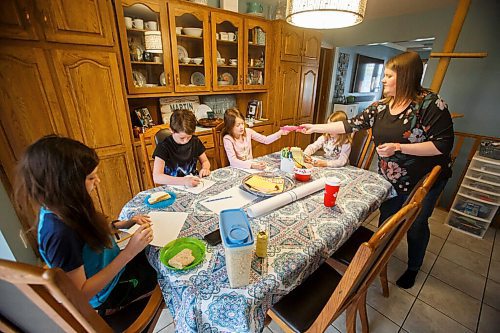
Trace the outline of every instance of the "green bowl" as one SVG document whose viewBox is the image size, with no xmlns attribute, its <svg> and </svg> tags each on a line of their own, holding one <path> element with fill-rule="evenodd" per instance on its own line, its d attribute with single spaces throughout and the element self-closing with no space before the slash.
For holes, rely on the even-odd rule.
<svg viewBox="0 0 500 333">
<path fill-rule="evenodd" d="M 190 237 L 185 237 L 174 240 L 170 242 L 161 249 L 160 254 L 160 261 L 169 269 L 177 271 L 189 270 L 189 269 L 193 268 L 202 262 L 205 256 L 206 247 L 204 242 L 198 239 Z M 190 249 L 195 259 L 191 264 L 181 269 L 176 268 L 169 265 L 168 261 L 184 249 Z"/>
</svg>

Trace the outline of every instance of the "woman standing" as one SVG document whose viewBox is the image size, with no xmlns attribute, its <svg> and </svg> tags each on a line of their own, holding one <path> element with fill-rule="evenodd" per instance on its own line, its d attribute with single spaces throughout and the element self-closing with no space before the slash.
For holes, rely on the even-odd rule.
<svg viewBox="0 0 500 333">
<path fill-rule="evenodd" d="M 372 128 L 374 142 L 377 148 L 379 172 L 392 184 L 399 195 L 382 203 L 380 210 L 379 225 L 399 210 L 417 182 L 436 165 L 440 165 L 442 169 L 440 176 L 424 200 L 422 210 L 407 233 L 408 249 L 408 268 L 397 281 L 398 286 L 407 289 L 413 286 L 418 272 L 423 262 L 430 235 L 428 221 L 437 200 L 451 174 L 451 164 L 450 153 L 453 146 L 454 136 L 452 120 L 446 104 L 438 95 L 422 87 L 420 83 L 423 71 L 423 65 L 418 53 L 406 52 L 389 59 L 385 66 L 384 77 L 382 81 L 385 98 L 374 103 L 354 118 L 340 122 L 314 125 L 304 124 L 304 133 L 329 133 L 334 134 L 349 133 Z"/>
</svg>

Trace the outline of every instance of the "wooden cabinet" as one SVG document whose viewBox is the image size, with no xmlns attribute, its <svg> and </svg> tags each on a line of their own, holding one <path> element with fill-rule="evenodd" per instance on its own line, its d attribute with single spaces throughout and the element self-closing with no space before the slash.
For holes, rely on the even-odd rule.
<svg viewBox="0 0 500 333">
<path fill-rule="evenodd" d="M 38 37 L 33 23 L 34 9 L 31 3 L 27 0 L 2 0 L 0 3 L 0 37 L 4 38 L 34 40 L 38 39 Z"/>
<path fill-rule="evenodd" d="M 218 12 L 213 12 L 211 15 L 212 57 L 212 85 L 214 91 L 228 91 L 241 90 L 243 87 L 243 67 L 244 63 L 243 52 L 243 42 L 244 38 L 243 27 L 243 19 L 235 15 Z"/>
<path fill-rule="evenodd" d="M 117 0 L 116 7 L 117 21 L 121 39 L 121 44 L 128 92 L 132 94 L 141 93 L 155 93 L 170 92 L 174 90 L 170 44 L 170 38 L 166 3 L 152 0 Z M 132 19 L 139 19 L 143 21 L 142 29 L 131 25 Z M 124 22 L 126 16 L 129 23 Z"/>
<path fill-rule="evenodd" d="M 196 92 L 209 91 L 211 86 L 210 83 L 211 72 L 210 37 L 209 11 L 199 6 L 179 3 L 168 3 L 169 21 L 171 41 L 172 55 L 175 89 L 176 92 Z M 192 28 L 201 29 L 201 35 L 197 36 L 194 30 L 188 31 L 183 28 Z M 201 64 L 193 63 L 194 58 L 201 58 Z M 176 27 L 182 27 L 182 32 L 177 34 Z"/>
<path fill-rule="evenodd" d="M 48 65 L 42 49 L 18 46 L 6 46 L 5 44 L 0 47 L 0 71 L 2 75 L 0 82 L 0 93 L 2 97 L 0 101 L 0 139 L 1 145 L 0 154 L 1 164 L 11 185 L 15 177 L 15 167 L 26 147 L 44 135 L 57 133 L 63 135 L 67 134 Z"/>
<path fill-rule="evenodd" d="M 299 106 L 297 116 L 298 120 L 312 120 L 314 112 L 314 105 L 315 101 L 317 84 L 318 76 L 318 66 L 307 66 L 303 65 L 301 69 L 300 89 L 299 102 Z"/>
<path fill-rule="evenodd" d="M 286 61 L 299 62 L 313 64 L 318 64 L 319 62 L 321 45 L 321 33 L 313 30 L 311 31 L 298 28 L 290 25 L 284 22 L 281 22 L 281 52 L 280 54 L 281 60 Z"/>
<path fill-rule="evenodd" d="M 117 216 L 125 203 L 139 191 L 133 157 L 131 140 L 123 92 L 121 88 L 119 69 L 115 52 L 68 50 L 53 50 L 52 54 L 57 76 L 62 89 L 62 95 L 67 116 L 70 136 L 95 149 L 101 160 L 100 174 L 101 182 L 97 190 L 96 197 L 103 212 L 109 216 Z"/>
<path fill-rule="evenodd" d="M 112 22 L 110 12 L 109 1 L 105 0 L 88 0 L 84 1 L 64 0 L 36 0 L 37 8 L 41 15 L 41 21 L 46 39 L 50 41 L 68 43 L 113 46 Z"/>
<path fill-rule="evenodd" d="M 271 65 L 271 47 L 270 42 L 272 39 L 272 27 L 270 23 L 260 20 L 251 19 L 245 18 L 244 66 L 245 70 L 244 85 L 244 89 L 267 89 L 269 86 L 270 77 L 269 73 Z"/>
</svg>

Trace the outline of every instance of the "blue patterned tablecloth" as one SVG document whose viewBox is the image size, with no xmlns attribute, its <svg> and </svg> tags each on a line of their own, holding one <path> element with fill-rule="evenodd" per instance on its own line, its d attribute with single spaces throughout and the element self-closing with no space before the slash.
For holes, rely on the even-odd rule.
<svg viewBox="0 0 500 333">
<path fill-rule="evenodd" d="M 268 257 L 263 259 L 253 256 L 250 285 L 243 288 L 231 288 L 227 277 L 223 245 L 208 246 L 205 261 L 191 271 L 177 272 L 169 270 L 159 262 L 159 247 L 149 247 L 148 259 L 159 273 L 159 282 L 166 302 L 173 316 L 177 332 L 201 332 L 205 333 L 232 332 L 262 332 L 267 310 L 306 278 L 330 255 L 343 244 L 370 213 L 376 210 L 393 191 L 391 184 L 376 173 L 348 166 L 335 169 L 324 168 L 314 170 L 313 179 L 326 176 L 334 176 L 341 179 L 341 188 L 334 208 L 328 208 L 323 205 L 323 190 L 260 217 L 249 220 L 255 233 L 260 226 L 266 226 L 270 232 L 268 251 Z M 218 228 L 218 216 L 198 202 L 237 185 L 249 174 L 243 170 L 226 167 L 212 172 L 209 179 L 216 181 L 215 185 L 198 195 L 167 186 L 160 187 L 177 193 L 177 200 L 164 211 L 189 212 L 188 217 L 180 233 L 180 237 L 193 237 L 200 238 Z M 137 214 L 146 214 L 151 210 L 144 203 L 144 198 L 154 190 L 148 190 L 138 194 L 124 206 L 119 219 L 127 219 Z M 276 153 L 258 159 L 279 168 L 280 155 Z"/>
</svg>

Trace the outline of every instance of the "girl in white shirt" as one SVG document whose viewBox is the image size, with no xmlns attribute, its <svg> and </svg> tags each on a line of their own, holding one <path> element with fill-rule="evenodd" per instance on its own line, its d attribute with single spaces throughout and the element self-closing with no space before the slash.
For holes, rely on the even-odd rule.
<svg viewBox="0 0 500 333">
<path fill-rule="evenodd" d="M 313 163 L 314 166 L 321 167 L 342 167 L 348 164 L 349 160 L 349 156 L 351 149 L 352 138 L 350 134 L 342 134 L 336 135 L 324 134 L 318 138 L 315 142 L 307 146 L 307 147 L 304 151 L 305 157 L 305 161 L 309 163 Z M 337 111 L 330 115 L 327 122 L 329 123 L 337 121 L 347 120 L 347 115 L 342 111 Z M 327 159 L 312 159 L 310 156 L 323 147 L 325 153 L 324 156 Z"/>
<path fill-rule="evenodd" d="M 265 163 L 252 161 L 253 158 L 251 141 L 252 139 L 264 144 L 270 144 L 278 139 L 283 135 L 287 135 L 289 131 L 280 130 L 277 132 L 268 136 L 264 136 L 249 128 L 245 128 L 245 121 L 240 111 L 235 108 L 227 109 L 224 115 L 224 129 L 222 130 L 223 142 L 224 146 L 230 165 L 234 167 L 240 168 L 264 170 L 266 166 Z"/>
</svg>

